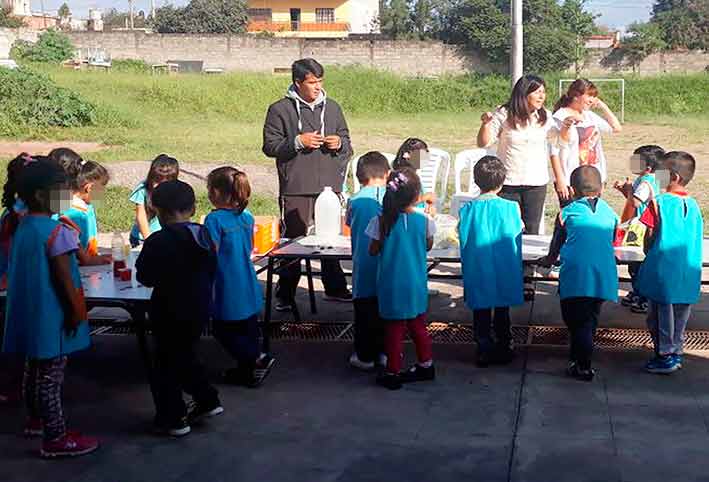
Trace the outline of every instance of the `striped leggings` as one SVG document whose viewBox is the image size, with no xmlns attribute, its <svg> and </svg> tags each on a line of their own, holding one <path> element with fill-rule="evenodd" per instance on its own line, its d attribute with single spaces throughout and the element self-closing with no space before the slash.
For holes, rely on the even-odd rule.
<svg viewBox="0 0 709 482">
<path fill-rule="evenodd" d="M 62 404 L 62 390 L 64 379 L 64 373 L 67 362 L 66 355 L 49 359 L 35 359 L 27 358 L 25 362 L 23 385 L 24 398 L 29 418 L 41 420 L 44 432 L 44 439 L 50 441 L 58 439 L 66 433 L 65 421 Z"/>
</svg>

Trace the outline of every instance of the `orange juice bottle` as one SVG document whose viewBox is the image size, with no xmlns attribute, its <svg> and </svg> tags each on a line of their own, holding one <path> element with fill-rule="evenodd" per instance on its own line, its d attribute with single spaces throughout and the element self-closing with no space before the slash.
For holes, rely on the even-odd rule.
<svg viewBox="0 0 709 482">
<path fill-rule="evenodd" d="M 253 243 L 253 250 L 254 254 L 265 254 L 277 244 L 280 237 L 278 217 L 274 216 L 255 216 Z"/>
</svg>

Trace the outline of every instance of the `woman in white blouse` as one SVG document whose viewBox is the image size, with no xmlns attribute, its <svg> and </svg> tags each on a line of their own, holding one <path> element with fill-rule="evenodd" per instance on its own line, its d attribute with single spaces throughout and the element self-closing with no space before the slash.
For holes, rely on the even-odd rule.
<svg viewBox="0 0 709 482">
<path fill-rule="evenodd" d="M 604 102 L 599 99 L 597 87 L 590 81 L 586 79 L 577 79 L 569 87 L 567 91 L 556 104 L 554 108 L 554 118 L 559 126 L 566 125 L 568 129 L 568 142 L 561 142 L 559 146 L 558 158 L 551 160 L 555 179 L 555 188 L 562 206 L 572 198 L 568 188 L 570 174 L 577 167 L 581 165 L 592 165 L 600 171 L 602 180 L 605 184 L 607 176 L 607 163 L 602 144 L 602 136 L 616 133 L 621 131 L 621 125 L 617 118 Z M 601 115 L 596 114 L 592 109 L 597 109 Z"/>
<path fill-rule="evenodd" d="M 549 181 L 549 166 L 550 156 L 556 153 L 560 131 L 551 114 L 544 106 L 546 98 L 545 84 L 542 78 L 532 75 L 525 75 L 515 84 L 509 101 L 493 113 L 487 112 L 481 116 L 482 123 L 477 136 L 478 147 L 486 148 L 498 142 L 497 155 L 507 169 L 507 177 L 499 196 L 519 203 L 526 234 L 538 234 L 543 212 L 547 185 Z M 567 135 L 568 127 L 562 126 L 562 135 Z"/>
</svg>

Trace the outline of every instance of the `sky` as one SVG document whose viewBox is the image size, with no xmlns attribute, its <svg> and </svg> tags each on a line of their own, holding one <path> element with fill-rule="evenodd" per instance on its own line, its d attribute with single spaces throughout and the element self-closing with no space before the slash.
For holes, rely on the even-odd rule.
<svg viewBox="0 0 709 482">
<path fill-rule="evenodd" d="M 600 14 L 599 23 L 614 28 L 621 28 L 635 21 L 647 21 L 653 0 L 589 0 L 588 7 L 590 11 Z M 73 14 L 80 17 L 86 17 L 89 8 L 109 9 L 114 7 L 124 11 L 128 11 L 128 0 L 117 1 L 113 0 L 66 0 Z M 56 10 L 65 0 L 32 0 L 32 11 L 41 11 L 43 2 L 46 11 Z M 149 0 L 135 0 L 135 6 L 136 12 L 142 10 L 149 11 Z M 174 0 L 173 4 L 180 5 L 185 3 L 189 0 Z M 155 0 L 157 7 L 164 5 L 165 0 Z"/>
</svg>

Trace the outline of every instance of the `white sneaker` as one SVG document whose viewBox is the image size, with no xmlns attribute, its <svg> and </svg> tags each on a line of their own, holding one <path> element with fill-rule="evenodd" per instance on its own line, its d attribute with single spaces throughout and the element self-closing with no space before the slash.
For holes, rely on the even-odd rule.
<svg viewBox="0 0 709 482">
<path fill-rule="evenodd" d="M 349 364 L 354 368 L 365 371 L 369 371 L 374 369 L 374 362 L 364 362 L 359 359 L 356 353 L 353 353 L 349 359 Z"/>
</svg>

